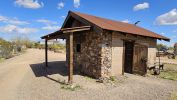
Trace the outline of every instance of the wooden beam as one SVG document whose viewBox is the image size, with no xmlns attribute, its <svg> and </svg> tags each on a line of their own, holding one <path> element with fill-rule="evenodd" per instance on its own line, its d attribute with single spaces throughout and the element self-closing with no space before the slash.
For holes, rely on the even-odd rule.
<svg viewBox="0 0 177 100">
<path fill-rule="evenodd" d="M 45 66 L 48 67 L 48 46 L 46 38 L 45 41 Z"/>
<path fill-rule="evenodd" d="M 69 69 L 68 82 L 69 83 L 71 84 L 73 81 L 73 33 L 70 33 L 69 36 Z"/>
<path fill-rule="evenodd" d="M 65 34 L 60 34 L 58 35 L 57 35 L 46 38 L 47 40 L 58 39 L 63 39 L 64 38 L 65 40 L 67 35 Z"/>
<path fill-rule="evenodd" d="M 93 23 L 85 19 L 80 16 L 79 16 L 76 14 L 72 12 L 70 14 L 68 14 L 77 20 L 81 22 L 85 25 L 87 25 L 92 26 L 94 31 L 98 33 L 102 33 L 103 31 L 103 29 L 95 24 L 96 23 Z M 63 27 L 62 26 L 62 28 L 63 28 Z"/>
<path fill-rule="evenodd" d="M 79 29 L 67 30 L 63 31 L 63 33 L 71 33 L 75 32 L 84 31 L 90 30 L 90 28 L 83 28 Z"/>
<path fill-rule="evenodd" d="M 122 60 L 123 58 L 122 63 L 122 75 L 124 75 L 125 69 L 124 70 L 125 64 L 125 41 L 123 40 L 122 39 L 123 43 L 123 51 Z"/>
<path fill-rule="evenodd" d="M 70 30 L 77 29 L 90 28 L 92 27 L 90 26 L 80 26 L 82 27 L 77 27 L 65 28 L 59 29 L 62 31 Z"/>
</svg>

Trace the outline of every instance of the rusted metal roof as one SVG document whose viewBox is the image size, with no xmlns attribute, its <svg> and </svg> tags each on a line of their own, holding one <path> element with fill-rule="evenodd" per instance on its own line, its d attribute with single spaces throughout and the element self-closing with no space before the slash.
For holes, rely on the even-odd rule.
<svg viewBox="0 0 177 100">
<path fill-rule="evenodd" d="M 90 15 L 77 12 L 71 12 L 70 10 L 70 13 L 74 14 L 81 17 L 86 20 L 96 25 L 101 28 L 106 30 L 110 30 L 114 31 L 123 32 L 136 35 L 151 37 L 153 38 L 167 40 L 165 41 L 170 41 L 170 39 L 168 38 L 153 32 L 146 29 L 142 28 L 138 26 L 133 25 L 135 24 L 130 24 L 121 22 L 108 19 L 103 18 Z"/>
</svg>

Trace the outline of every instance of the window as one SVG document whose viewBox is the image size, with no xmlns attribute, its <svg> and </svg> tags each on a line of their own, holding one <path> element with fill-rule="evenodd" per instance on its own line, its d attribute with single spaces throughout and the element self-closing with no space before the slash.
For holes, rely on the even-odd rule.
<svg viewBox="0 0 177 100">
<path fill-rule="evenodd" d="M 81 51 L 81 44 L 77 44 L 76 47 L 76 52 L 80 53 Z"/>
</svg>

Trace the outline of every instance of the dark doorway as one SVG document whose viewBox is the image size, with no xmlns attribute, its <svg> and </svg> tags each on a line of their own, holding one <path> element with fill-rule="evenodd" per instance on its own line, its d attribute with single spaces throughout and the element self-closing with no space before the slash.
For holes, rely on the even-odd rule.
<svg viewBox="0 0 177 100">
<path fill-rule="evenodd" d="M 124 43 L 125 49 L 125 53 L 124 66 L 124 72 L 128 73 L 132 73 L 133 71 L 133 54 L 134 42 L 125 41 Z"/>
</svg>

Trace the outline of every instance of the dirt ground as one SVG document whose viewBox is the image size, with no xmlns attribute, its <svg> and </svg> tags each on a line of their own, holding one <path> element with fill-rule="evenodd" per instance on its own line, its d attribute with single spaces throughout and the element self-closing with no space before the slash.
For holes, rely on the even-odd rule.
<svg viewBox="0 0 177 100">
<path fill-rule="evenodd" d="M 173 64 L 177 64 L 177 56 L 176 59 L 170 59 L 167 57 L 160 57 L 160 63 L 164 63 Z M 156 61 L 158 64 L 159 62 L 159 58 L 157 56 Z"/>
<path fill-rule="evenodd" d="M 61 54 L 57 53 L 49 52 L 49 68 L 45 69 L 43 64 L 44 58 L 44 51 L 42 50 L 29 49 L 26 53 L 7 60 L 1 63 L 0 64 L 0 100 L 169 100 L 171 95 L 177 93 L 177 82 L 168 80 L 151 77 L 145 77 L 134 75 L 127 74 L 122 78 L 120 82 L 116 83 L 116 86 L 109 85 L 95 82 L 95 80 L 84 76 L 78 75 L 75 72 L 74 78 L 74 82 L 82 87 L 75 91 L 61 89 L 61 85 L 58 80 L 67 80 L 67 69 L 65 66 L 65 54 Z"/>
</svg>

